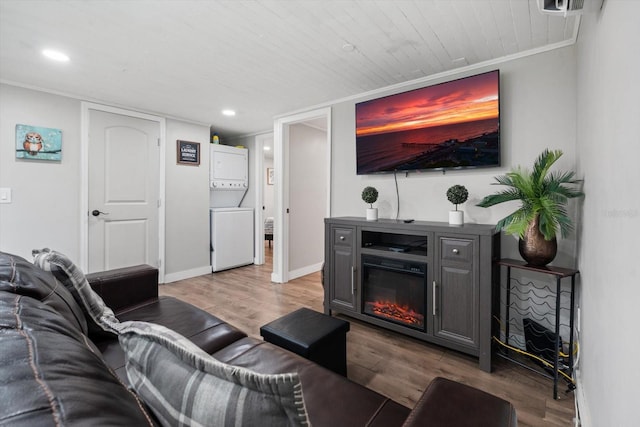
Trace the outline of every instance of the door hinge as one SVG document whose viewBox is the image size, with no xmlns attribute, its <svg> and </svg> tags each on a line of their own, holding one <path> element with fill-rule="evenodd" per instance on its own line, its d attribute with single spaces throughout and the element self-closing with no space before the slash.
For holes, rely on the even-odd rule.
<svg viewBox="0 0 640 427">
<path fill-rule="evenodd" d="M 161 206 L 161 201 L 159 198 L 157 201 L 157 207 L 160 208 Z"/>
<path fill-rule="evenodd" d="M 162 264 L 162 260 L 160 259 L 158 259 L 157 262 L 157 267 L 160 268 Z"/>
<path fill-rule="evenodd" d="M 161 142 L 160 138 L 157 138 L 157 146 L 159 147 L 161 146 Z"/>
</svg>

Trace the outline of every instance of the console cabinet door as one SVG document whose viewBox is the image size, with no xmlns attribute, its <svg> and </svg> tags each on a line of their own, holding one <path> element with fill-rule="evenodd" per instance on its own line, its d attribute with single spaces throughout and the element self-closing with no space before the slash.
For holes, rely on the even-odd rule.
<svg viewBox="0 0 640 427">
<path fill-rule="evenodd" d="M 331 248 L 330 289 L 331 307 L 337 309 L 355 311 L 357 299 L 356 268 L 356 258 L 355 243 L 356 231 L 355 227 L 331 226 Z"/>
<path fill-rule="evenodd" d="M 478 238 L 473 236 L 466 238 L 454 238 L 441 235 L 436 235 L 437 269 L 434 284 L 435 309 L 434 322 L 434 334 L 449 341 L 479 349 L 479 282 L 476 259 L 478 251 Z"/>
</svg>

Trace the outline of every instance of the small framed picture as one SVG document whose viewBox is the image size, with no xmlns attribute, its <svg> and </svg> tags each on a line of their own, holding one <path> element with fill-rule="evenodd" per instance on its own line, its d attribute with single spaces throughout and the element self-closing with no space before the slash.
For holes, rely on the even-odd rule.
<svg viewBox="0 0 640 427">
<path fill-rule="evenodd" d="M 270 185 L 274 185 L 274 169 L 272 168 L 267 168 L 267 184 Z"/>
<path fill-rule="evenodd" d="M 200 162 L 200 143 L 187 141 L 177 140 L 177 164 L 184 164 L 188 165 L 199 166 Z"/>
<path fill-rule="evenodd" d="M 16 158 L 21 159 L 60 161 L 62 152 L 62 132 L 60 129 L 48 128 L 28 125 L 16 124 Z"/>
</svg>

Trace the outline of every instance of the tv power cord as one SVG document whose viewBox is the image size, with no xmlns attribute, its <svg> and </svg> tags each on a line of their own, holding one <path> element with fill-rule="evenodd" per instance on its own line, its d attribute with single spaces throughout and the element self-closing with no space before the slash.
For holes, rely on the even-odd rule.
<svg viewBox="0 0 640 427">
<path fill-rule="evenodd" d="M 397 205 L 396 218 L 394 219 L 398 220 L 399 216 L 400 207 L 399 204 L 399 192 L 397 178 L 397 170 L 394 170 L 393 174 L 394 176 L 395 185 L 396 193 Z"/>
</svg>

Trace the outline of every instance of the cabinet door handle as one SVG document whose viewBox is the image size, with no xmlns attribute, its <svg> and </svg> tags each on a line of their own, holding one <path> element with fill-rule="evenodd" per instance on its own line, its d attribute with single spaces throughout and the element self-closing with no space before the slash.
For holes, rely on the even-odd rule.
<svg viewBox="0 0 640 427">
<path fill-rule="evenodd" d="M 459 255 L 459 249 L 455 248 L 452 250 L 453 253 L 457 255 L 458 253 Z"/>
<path fill-rule="evenodd" d="M 346 240 L 345 239 L 345 236 L 341 236 L 338 238 L 342 241 Z"/>
<path fill-rule="evenodd" d="M 433 314 L 434 316 L 438 314 L 437 305 L 437 284 L 435 280 L 433 282 L 432 293 L 433 291 Z"/>
<path fill-rule="evenodd" d="M 352 296 L 355 295 L 355 267 L 352 266 L 351 269 L 351 288 Z"/>
</svg>

